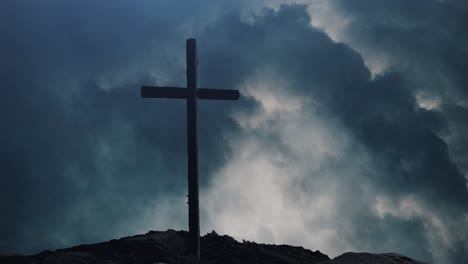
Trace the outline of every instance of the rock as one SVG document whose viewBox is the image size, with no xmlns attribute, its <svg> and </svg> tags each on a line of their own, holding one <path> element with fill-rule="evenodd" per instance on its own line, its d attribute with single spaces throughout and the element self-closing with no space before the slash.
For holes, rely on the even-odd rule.
<svg viewBox="0 0 468 264">
<path fill-rule="evenodd" d="M 320 264 L 348 264 L 352 263 L 361 264 L 424 264 L 423 262 L 419 262 L 408 257 L 394 253 L 375 254 L 367 253 L 355 253 L 349 252 L 341 255 L 337 257 L 332 260 L 324 262 L 320 262 Z"/>
<path fill-rule="evenodd" d="M 176 264 L 232 264 L 236 263 L 255 264 L 347 264 L 355 263 L 366 264 L 422 264 L 405 256 L 393 253 L 380 254 L 358 253 L 346 253 L 332 260 L 326 255 L 318 251 L 313 251 L 299 247 L 284 245 L 277 245 L 259 244 L 247 241 L 239 242 L 227 235 L 220 236 L 214 230 L 201 238 L 201 260 L 187 254 L 187 244 L 188 232 L 184 231 L 166 230 L 168 231 L 151 231 L 145 234 L 111 240 L 107 242 L 78 246 L 54 251 L 47 251 L 31 256 L 10 256 L 0 255 L 0 264 L 63 264 L 67 263 L 88 264 Z"/>
</svg>

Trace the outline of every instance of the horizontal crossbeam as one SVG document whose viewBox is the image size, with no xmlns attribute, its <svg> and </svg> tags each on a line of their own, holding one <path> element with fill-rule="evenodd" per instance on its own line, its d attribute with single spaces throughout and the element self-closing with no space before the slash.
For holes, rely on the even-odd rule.
<svg viewBox="0 0 468 264">
<path fill-rule="evenodd" d="M 162 87 L 146 86 L 141 87 L 141 96 L 145 98 L 176 98 L 180 99 L 187 98 L 192 95 L 189 89 L 185 88 L 173 87 Z M 235 90 L 213 89 L 201 88 L 196 90 L 196 95 L 198 99 L 228 100 L 238 100 L 240 95 L 239 91 Z"/>
<path fill-rule="evenodd" d="M 141 89 L 141 96 L 144 98 L 188 98 L 191 94 L 190 90 L 186 88 L 170 87 L 161 87 L 147 86 L 143 86 Z"/>
<path fill-rule="evenodd" d="M 205 99 L 224 100 L 238 100 L 240 95 L 238 90 L 234 90 L 214 89 L 199 88 L 198 90 L 197 88 L 196 94 L 198 99 Z"/>
</svg>

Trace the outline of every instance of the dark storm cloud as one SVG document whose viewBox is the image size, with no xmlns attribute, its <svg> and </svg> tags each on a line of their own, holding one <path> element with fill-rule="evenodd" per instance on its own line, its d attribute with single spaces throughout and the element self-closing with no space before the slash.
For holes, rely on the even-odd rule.
<svg viewBox="0 0 468 264">
<path fill-rule="evenodd" d="M 166 100 L 142 100 L 139 95 L 139 87 L 144 84 L 184 85 L 184 34 L 181 28 L 187 13 L 163 12 L 159 9 L 171 7 L 166 3 L 151 4 L 143 3 L 135 5 L 123 2 L 33 2 L 2 2 L 0 54 L 2 58 L 0 77 L 2 90 L 0 105 L 2 120 L 0 152 L 2 168 L 1 201 L 1 251 L 29 253 L 39 250 L 83 242 L 89 242 L 125 234 L 148 205 L 169 193 L 185 193 L 186 184 L 185 159 L 185 103 Z M 200 141 L 205 145 L 200 154 L 211 159 L 201 164 L 200 173 L 206 175 L 223 163 L 229 154 L 229 149 L 220 133 L 222 128 L 235 131 L 236 127 L 225 113 L 229 106 L 203 105 L 200 111 L 207 120 L 200 123 Z M 162 68 L 159 76 L 151 75 L 155 68 Z M 185 223 L 185 218 L 173 219 L 173 223 Z"/>
<path fill-rule="evenodd" d="M 467 195 L 463 177 L 449 158 L 446 145 L 435 133 L 444 129 L 443 120 L 439 120 L 435 113 L 417 107 L 411 88 L 400 72 L 386 73 L 371 80 L 370 75 L 359 54 L 342 44 L 335 44 L 325 35 L 309 26 L 308 14 L 302 6 L 288 7 L 283 6 L 278 13 L 267 11 L 252 25 L 240 21 L 239 17 L 228 16 L 206 31 L 217 37 L 211 37 L 210 47 L 216 47 L 216 51 L 206 48 L 208 54 L 222 54 L 218 56 L 208 57 L 206 64 L 224 65 L 218 58 L 223 58 L 225 67 L 221 71 L 230 71 L 234 78 L 243 79 L 243 75 L 255 72 L 258 68 L 267 67 L 272 68 L 274 72 L 291 82 L 289 89 L 296 93 L 319 98 L 319 102 L 336 116 L 340 117 L 357 138 L 363 141 L 370 150 L 381 155 L 389 171 L 395 172 L 395 176 L 381 175 L 381 184 L 393 192 L 411 193 L 421 189 L 421 193 L 429 192 L 431 196 L 443 197 L 448 202 L 464 205 Z M 402 169 L 402 163 L 407 163 L 411 168 Z M 249 39 L 244 42 L 237 42 L 236 39 Z M 214 83 L 219 75 L 214 75 Z"/>
<path fill-rule="evenodd" d="M 312 97 L 322 110 L 334 118 L 339 118 L 355 139 L 362 143 L 372 158 L 374 171 L 355 179 L 360 182 L 342 181 L 350 184 L 346 189 L 359 191 L 359 183 L 371 183 L 376 193 L 397 201 L 412 196 L 430 212 L 440 216 L 443 221 L 463 221 L 467 211 L 468 194 L 465 177 L 451 158 L 447 144 L 438 134 L 447 130 L 447 119 L 451 118 L 419 107 L 414 92 L 414 83 L 404 69 L 390 69 L 371 79 L 371 75 L 359 54 L 346 45 L 333 43 L 325 34 L 310 27 L 308 14 L 302 6 L 283 7 L 277 12 L 267 10 L 254 19 L 254 24 L 244 22 L 236 15 L 226 16 L 205 31 L 208 36 L 212 35 L 209 53 L 219 54 L 227 68 L 240 79 L 249 72 L 253 75 L 267 67 L 272 75 L 280 76 L 288 81 L 288 91 L 298 95 Z M 342 230 L 344 236 L 370 250 L 383 250 L 390 247 L 428 261 L 453 261 L 448 251 L 443 258 L 433 251 L 426 233 L 433 232 L 424 216 L 417 216 L 406 219 L 390 214 L 378 216 L 367 213 L 373 205 L 371 197 L 348 193 L 363 204 L 363 209 L 352 207 L 345 214 L 354 225 L 352 229 Z M 405 9 L 410 15 L 417 8 L 417 4 L 409 4 L 410 11 L 407 6 L 399 6 L 392 10 L 399 15 Z M 447 62 L 447 71 L 455 74 L 464 68 L 457 59 L 453 65 Z M 466 234 L 462 231 L 454 240 L 466 250 Z M 439 51 L 433 57 L 424 57 L 428 61 L 449 60 Z M 450 234 L 460 232 L 463 224 L 450 225 Z M 410 41 L 410 36 L 418 43 L 425 42 L 412 32 L 405 41 Z M 400 50 L 416 56 L 418 47 L 416 43 L 413 50 Z M 219 64 L 216 57 L 208 58 L 208 63 Z M 456 82 L 453 89 L 465 88 Z M 403 19 L 394 18 L 396 23 L 405 23 Z M 388 31 L 397 30 L 387 23 Z M 467 56 L 460 49 L 458 56 Z M 281 139 L 269 141 L 281 144 Z M 368 12 L 378 17 L 379 12 Z M 423 7 L 421 14 L 428 15 Z M 355 29 L 367 28 L 362 25 Z M 347 208 L 345 202 L 342 209 Z M 412 230 L 410 237 L 408 230 Z"/>
<path fill-rule="evenodd" d="M 436 89 L 455 89 L 460 90 L 461 94 L 466 97 L 466 85 L 467 81 L 465 72 L 468 68 L 466 48 L 468 44 L 468 39 L 464 25 L 468 22 L 466 16 L 468 9 L 461 2 L 453 1 L 374 1 L 370 2 L 354 1 L 333 1 L 336 6 L 343 12 L 352 16 L 348 34 L 354 41 L 371 49 L 377 50 L 384 54 L 386 49 L 394 57 L 392 61 L 400 66 L 418 66 L 423 68 L 418 72 L 434 73 L 438 72 L 448 76 L 452 82 L 448 87 L 425 87 Z M 430 77 L 425 74 L 421 78 Z"/>
<path fill-rule="evenodd" d="M 434 113 L 423 109 L 418 109 L 409 89 L 405 89 L 405 83 L 398 74 L 387 74 L 378 77 L 368 85 L 356 88 L 350 93 L 363 96 L 355 101 L 352 101 L 354 94 L 341 99 L 337 95 L 333 101 L 338 113 L 345 113 L 344 120 L 354 131 L 360 139 L 364 141 L 370 150 L 382 156 L 383 167 L 390 173 L 380 174 L 379 183 L 390 192 L 404 194 L 419 192 L 434 203 L 445 202 L 447 206 L 454 203 L 466 210 L 468 194 L 466 188 L 466 180 L 450 159 L 446 143 L 434 133 L 442 126 Z"/>
<path fill-rule="evenodd" d="M 391 67 L 399 69 L 406 79 L 413 83 L 408 88 L 415 94 L 420 96 L 421 101 L 428 101 L 436 104 L 436 109 L 442 117 L 448 121 L 449 130 L 441 134 L 447 140 L 452 156 L 463 171 L 467 174 L 466 159 L 468 151 L 465 146 L 467 141 L 465 130 L 466 120 L 457 118 L 459 111 L 466 111 L 468 107 L 468 81 L 466 72 L 468 71 L 468 39 L 466 29 L 468 9 L 466 2 L 460 1 L 374 1 L 370 2 L 354 1 L 332 1 L 341 14 L 349 18 L 349 24 L 346 28 L 345 39 L 365 54 L 380 57 Z"/>
<path fill-rule="evenodd" d="M 20 96 L 21 100 L 14 100 L 16 95 L 12 90 L 3 97 L 7 102 L 2 102 L 5 124 L 2 130 L 2 210 L 9 216 L 2 219 L 4 250 L 9 248 L 29 250 L 30 235 L 38 236 L 31 243 L 42 248 L 57 246 L 60 241 L 50 241 L 56 232 L 69 238 L 81 233 L 91 234 L 84 241 L 111 233 L 122 223 L 131 219 L 149 200 L 156 199 L 166 191 L 182 191 L 185 185 L 184 154 L 185 130 L 183 104 L 164 102 L 157 104 L 141 103 L 136 84 L 119 90 L 103 91 L 95 87 L 81 88 L 77 105 L 57 106 L 58 97 L 46 96 L 37 84 L 33 84 L 37 91 Z M 220 147 L 205 155 L 223 156 Z M 205 133 L 214 137 L 219 130 L 215 128 Z M 82 204 L 93 203 L 93 207 L 80 210 Z M 181 122 L 166 122 L 169 110 L 171 118 Z M 70 113 L 69 107 L 79 109 Z M 120 223 L 111 220 L 115 218 L 121 219 Z M 91 219 L 85 219 L 89 214 Z"/>
<path fill-rule="evenodd" d="M 416 111 L 405 111 L 403 118 L 396 119 L 394 127 L 382 126 L 386 138 L 385 145 L 393 140 L 396 144 L 382 146 L 378 149 L 388 151 L 385 161 L 388 171 L 396 171 L 399 176 L 396 180 L 407 184 L 404 186 L 420 190 L 431 202 L 431 210 L 442 213 L 448 221 L 462 221 L 466 216 L 468 201 L 466 194 L 466 181 L 468 169 L 466 162 L 468 153 L 466 130 L 468 102 L 467 93 L 468 82 L 466 73 L 468 69 L 468 41 L 466 29 L 468 9 L 464 1 L 331 1 L 339 14 L 347 19 L 348 23 L 340 39 L 349 43 L 368 58 L 377 57 L 387 64 L 385 72 L 391 69 L 398 72 L 404 82 L 399 85 L 415 97 L 412 104 L 420 108 Z M 462 226 L 452 230 L 457 238 L 457 246 L 452 246 L 445 259 L 439 256 L 438 261 L 446 263 L 457 263 L 456 255 L 466 255 L 468 235 Z M 365 140 L 369 141 L 372 137 L 365 135 Z"/>
</svg>

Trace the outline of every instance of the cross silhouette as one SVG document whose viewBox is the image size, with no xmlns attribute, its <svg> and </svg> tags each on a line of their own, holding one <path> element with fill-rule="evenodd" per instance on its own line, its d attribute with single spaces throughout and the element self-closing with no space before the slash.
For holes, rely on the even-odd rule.
<svg viewBox="0 0 468 264">
<path fill-rule="evenodd" d="M 196 39 L 186 39 L 186 64 L 187 70 L 186 74 L 187 82 L 187 88 L 171 87 L 163 87 L 143 86 L 141 89 L 141 96 L 145 98 L 175 98 L 187 100 L 187 136 L 188 146 L 187 150 L 188 156 L 188 193 L 189 215 L 189 249 L 191 254 L 198 258 L 200 257 L 200 236 L 199 213 L 198 167 L 197 126 L 197 99 L 232 100 L 238 100 L 240 93 L 236 90 L 229 90 L 197 88 L 197 48 Z"/>
</svg>

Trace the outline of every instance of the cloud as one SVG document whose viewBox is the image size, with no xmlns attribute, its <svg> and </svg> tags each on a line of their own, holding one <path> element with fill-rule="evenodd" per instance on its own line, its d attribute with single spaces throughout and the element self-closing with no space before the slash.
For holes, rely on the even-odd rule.
<svg viewBox="0 0 468 264">
<path fill-rule="evenodd" d="M 449 130 L 439 134 L 448 144 L 451 155 L 465 175 L 467 170 L 464 160 L 467 152 L 464 147 L 466 140 L 463 132 L 466 121 L 454 117 L 460 111 L 466 111 L 467 105 L 466 87 L 467 82 L 466 75 L 467 38 L 462 25 L 466 24 L 467 5 L 462 1 L 377 1 L 369 2 L 341 1 L 327 1 L 327 9 L 309 9 L 313 18 L 315 14 L 326 17 L 330 14 L 340 17 L 347 22 L 340 23 L 338 27 L 325 20 L 316 20 L 314 25 L 321 26 L 327 32 L 335 33 L 338 40 L 348 43 L 362 54 L 366 63 L 375 74 L 381 73 L 393 69 L 398 69 L 411 84 L 408 88 L 419 98 L 418 105 L 423 108 L 431 107 L 436 105 L 435 112 L 448 122 Z M 326 10 L 325 15 L 317 12 Z"/>
<path fill-rule="evenodd" d="M 168 3 L 149 6 L 144 4 L 132 5 L 122 2 L 112 4 L 83 2 L 77 3 L 51 1 L 46 3 L 3 2 L 2 31 L 5 37 L 0 50 L 3 60 L 0 80 L 4 92 L 0 100 L 3 124 L 0 137 L 2 148 L 0 152 L 2 168 L 1 209 L 7 215 L 2 218 L 0 226 L 3 239 L 0 246 L 2 252 L 32 253 L 40 250 L 105 239 L 125 235 L 147 215 L 148 208 L 154 205 L 153 200 L 163 200 L 174 193 L 183 196 L 186 188 L 185 155 L 185 103 L 162 100 L 158 102 L 140 99 L 139 86 L 164 83 L 170 85 L 184 83 L 183 42 L 185 33 L 173 22 L 183 18 L 183 14 L 155 16 L 145 8 L 164 7 Z M 213 112 L 209 106 L 199 111 L 210 113 L 208 120 L 201 123 L 206 128 L 201 129 L 203 148 L 201 155 L 210 157 L 211 163 L 202 165 L 200 171 L 206 175 L 224 162 L 229 149 L 218 143 L 222 138 L 220 129 L 234 127 L 222 109 Z M 151 220 L 156 223 L 166 218 L 162 215 Z"/>
<path fill-rule="evenodd" d="M 304 173 L 302 179 L 316 177 L 330 184 L 334 178 L 322 172 L 315 174 L 313 169 L 296 161 L 304 159 L 333 168 L 344 166 L 345 170 L 331 169 L 331 174 L 337 174 L 344 178 L 351 177 L 354 181 L 341 180 L 336 183 L 344 195 L 337 194 L 334 201 L 326 205 L 346 216 L 346 223 L 321 219 L 320 223 L 328 223 L 333 232 L 321 242 L 342 239 L 341 247 L 327 244 L 325 252 L 337 253 L 344 249 L 378 251 L 392 248 L 427 261 L 450 262 L 454 243 L 465 243 L 467 234 L 463 231 L 467 197 L 466 180 L 461 171 L 452 160 L 446 142 L 437 134 L 446 129 L 445 118 L 438 113 L 419 107 L 412 86 L 413 82 L 407 79 L 407 73 L 394 69 L 372 76 L 360 55 L 345 44 L 335 43 L 326 35 L 311 27 L 308 15 L 302 6 L 282 6 L 278 12 L 267 10 L 253 22 L 246 23 L 234 16 L 226 17 L 207 31 L 224 38 L 212 37 L 218 50 L 211 50 L 215 55 L 220 49 L 232 66 L 238 64 L 243 73 L 252 75 L 240 86 L 244 93 L 253 97 L 261 106 L 250 115 L 242 114 L 237 120 L 242 127 L 256 131 L 246 146 L 236 141 L 237 153 L 250 153 L 244 162 L 250 161 L 252 165 L 239 165 L 243 154 L 233 155 L 232 168 L 219 172 L 226 179 L 216 182 L 212 196 L 205 199 L 214 201 L 207 215 L 221 215 L 215 226 L 259 240 L 291 241 L 278 227 L 290 222 L 283 219 L 273 225 L 276 229 L 264 224 L 275 220 L 275 212 L 282 211 L 287 220 L 290 210 L 297 212 L 310 212 L 307 207 L 279 206 L 292 193 L 302 193 L 289 182 L 277 181 L 278 175 L 294 177 L 296 169 Z M 323 155 L 315 144 L 307 145 L 309 140 L 327 148 L 334 141 L 321 137 L 314 137 L 314 132 L 307 124 L 313 123 L 321 127 L 328 127 L 327 122 L 313 121 L 291 123 L 290 119 L 314 115 L 319 112 L 319 120 L 333 119 L 336 124 L 329 131 L 344 131 L 332 138 L 348 138 L 339 150 L 346 155 L 331 163 L 310 158 Z M 383 197 L 395 203 L 405 200 L 409 196 L 417 196 L 422 213 L 406 218 L 399 214 L 380 215 L 373 205 Z M 296 134 L 290 130 L 283 131 L 284 128 L 298 127 L 310 137 L 298 144 L 284 138 Z M 307 190 L 306 195 L 308 201 L 326 199 L 329 193 Z M 256 228 L 241 224 L 226 224 L 229 218 L 232 223 L 236 217 L 258 223 Z M 272 178 L 254 178 L 258 170 L 264 171 Z M 307 234 L 317 232 L 305 224 L 298 224 Z M 249 39 L 246 43 L 226 42 L 222 39 Z M 296 144 L 308 150 L 294 156 Z M 271 212 L 265 212 L 265 201 L 272 200 Z M 450 243 L 438 244 L 438 239 L 449 239 Z M 360 163 L 349 157 L 364 161 L 366 165 L 352 166 Z M 265 184 L 272 197 L 262 192 Z M 265 148 L 262 152 L 254 148 L 257 144 Z M 407 237 L 408 230 L 414 230 L 415 234 Z M 439 230 L 451 230 L 450 236 Z M 349 205 L 350 196 L 357 203 Z M 302 110 L 304 100 L 308 110 Z M 253 200 L 241 198 L 253 195 Z M 294 164 L 289 168 L 282 164 Z M 221 194 L 228 196 L 224 201 Z M 301 215 L 303 221 L 308 217 Z M 230 27 L 235 29 L 226 31 Z"/>
</svg>

